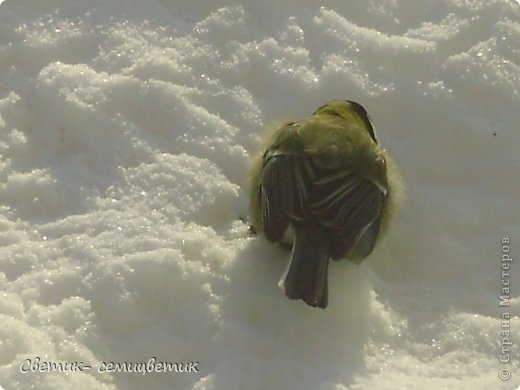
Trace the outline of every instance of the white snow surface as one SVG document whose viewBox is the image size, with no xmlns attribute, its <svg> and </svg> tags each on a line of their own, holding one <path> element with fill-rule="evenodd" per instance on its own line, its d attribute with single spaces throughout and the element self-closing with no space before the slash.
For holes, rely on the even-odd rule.
<svg viewBox="0 0 520 390">
<path fill-rule="evenodd" d="M 258 1 L 98 0 L 7 0 L 0 6 L 0 386 L 7 389 L 515 389 L 520 383 L 520 246 L 518 169 L 520 165 L 520 13 L 517 1 L 477 0 Z M 290 253 L 248 233 L 246 172 L 248 161 L 260 144 L 264 128 L 273 122 L 303 118 L 331 99 L 358 100 L 370 113 L 381 143 L 393 155 L 407 186 L 406 201 L 383 241 L 360 267 L 345 261 L 330 264 L 330 306 L 324 311 L 287 299 L 277 285 Z M 196 373 L 99 373 L 102 362 L 147 362 L 152 356 L 163 362 L 198 362 Z M 82 372 L 21 372 L 23 361 L 37 357 L 46 362 L 83 362 L 93 367 Z M 502 238 L 511 238 L 510 307 L 500 307 Z M 508 364 L 499 363 L 501 332 L 507 330 L 513 343 Z M 505 367 L 513 376 L 503 383 L 497 375 Z M 508 324 L 500 319 L 505 308 L 512 318 Z"/>
</svg>

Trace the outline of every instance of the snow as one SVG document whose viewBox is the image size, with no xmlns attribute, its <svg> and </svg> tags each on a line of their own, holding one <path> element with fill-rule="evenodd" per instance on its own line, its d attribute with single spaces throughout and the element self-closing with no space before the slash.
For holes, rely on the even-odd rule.
<svg viewBox="0 0 520 390">
<path fill-rule="evenodd" d="M 51 1 L 7 0 L 0 6 L 0 336 L 0 384 L 6 389 L 379 389 L 512 389 L 520 385 L 520 286 L 518 202 L 520 71 L 520 11 L 515 1 L 479 0 L 306 1 L 179 2 L 175 0 Z M 360 267 L 344 261 L 330 264 L 330 305 L 324 312 L 287 299 L 277 285 L 288 259 L 288 252 L 248 234 L 245 174 L 249 159 L 259 145 L 265 127 L 279 121 L 302 118 L 332 98 L 360 101 L 371 115 L 381 143 L 393 155 L 407 184 L 407 199 L 384 241 Z M 101 362 L 146 362 L 153 357 L 162 362 L 199 362 L 191 373 L 98 373 Z M 23 360 L 37 358 L 49 362 L 83 362 L 93 367 L 82 372 L 21 372 Z M 500 307 L 502 237 L 511 238 L 510 307 Z M 500 364 L 501 312 L 510 312 L 511 362 Z M 513 376 L 503 383 L 497 375 L 505 367 Z"/>
</svg>

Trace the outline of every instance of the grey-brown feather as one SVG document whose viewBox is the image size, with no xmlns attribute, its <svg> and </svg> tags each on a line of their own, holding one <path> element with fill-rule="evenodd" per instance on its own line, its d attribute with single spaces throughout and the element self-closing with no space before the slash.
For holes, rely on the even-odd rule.
<svg viewBox="0 0 520 390">
<path fill-rule="evenodd" d="M 368 255 L 373 248 L 377 233 L 378 221 L 382 212 L 384 196 L 376 185 L 338 165 L 330 169 L 317 166 L 314 161 L 303 156 L 284 154 L 277 151 L 268 151 L 264 159 L 259 201 L 262 212 L 265 235 L 268 240 L 276 242 L 281 240 L 290 223 L 298 221 L 312 221 L 329 230 L 331 241 L 329 256 L 334 259 L 340 259 L 346 256 L 359 239 L 365 238 L 363 254 Z M 367 237 L 362 235 L 368 231 Z M 372 224 L 372 229 L 368 230 Z"/>
</svg>

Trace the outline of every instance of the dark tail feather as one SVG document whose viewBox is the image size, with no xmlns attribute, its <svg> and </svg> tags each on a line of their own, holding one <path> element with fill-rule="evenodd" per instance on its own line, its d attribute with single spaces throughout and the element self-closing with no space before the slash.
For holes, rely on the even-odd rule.
<svg viewBox="0 0 520 390">
<path fill-rule="evenodd" d="M 306 222 L 299 224 L 294 224 L 293 227 L 295 231 L 295 241 L 289 266 L 280 284 L 284 288 L 286 296 L 291 299 L 301 299 L 310 306 L 324 308 L 328 305 L 328 268 L 330 240 L 326 230 L 313 222 Z"/>
</svg>

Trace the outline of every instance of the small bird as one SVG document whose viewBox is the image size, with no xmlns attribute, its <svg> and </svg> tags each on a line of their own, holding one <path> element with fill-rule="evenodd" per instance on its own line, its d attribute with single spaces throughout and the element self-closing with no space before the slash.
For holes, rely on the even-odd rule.
<svg viewBox="0 0 520 390">
<path fill-rule="evenodd" d="M 317 109 L 312 116 L 302 121 L 287 123 L 276 129 L 267 138 L 267 143 L 252 160 L 249 173 L 250 185 L 250 213 L 253 231 L 264 235 L 269 242 L 281 242 L 292 233 L 294 237 L 289 265 L 279 284 L 289 299 L 300 299 L 312 307 L 326 308 L 328 301 L 328 268 L 329 258 L 336 260 L 347 258 L 357 263 L 371 253 L 398 205 L 402 184 L 396 167 L 385 150 L 380 147 L 366 110 L 354 101 L 335 100 Z"/>
</svg>

